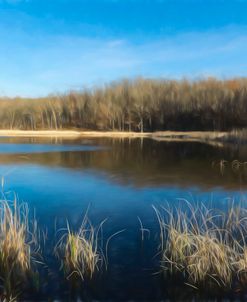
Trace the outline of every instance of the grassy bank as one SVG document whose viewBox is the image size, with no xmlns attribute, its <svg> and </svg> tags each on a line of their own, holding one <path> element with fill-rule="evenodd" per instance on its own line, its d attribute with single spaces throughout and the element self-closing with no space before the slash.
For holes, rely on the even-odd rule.
<svg viewBox="0 0 247 302">
<path fill-rule="evenodd" d="M 103 138 L 101 137 L 118 138 L 149 138 L 157 140 L 170 141 L 206 141 L 223 140 L 227 136 L 227 132 L 211 131 L 167 131 L 145 132 L 143 133 L 139 132 L 117 131 L 90 131 L 68 130 L 38 130 L 34 131 L 30 130 L 13 130 L 7 129 L 5 130 L 0 130 L 0 137 L 47 137 L 76 138 L 81 137 L 91 138 L 96 137 Z"/>
</svg>

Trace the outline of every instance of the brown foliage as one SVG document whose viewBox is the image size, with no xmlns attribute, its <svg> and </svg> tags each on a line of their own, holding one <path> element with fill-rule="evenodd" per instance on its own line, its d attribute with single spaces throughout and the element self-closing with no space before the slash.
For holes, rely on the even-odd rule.
<svg viewBox="0 0 247 302">
<path fill-rule="evenodd" d="M 0 127 L 6 129 L 67 129 L 71 128 L 103 130 L 135 131 L 174 130 L 226 130 L 247 127 L 246 117 L 247 111 L 247 79 L 235 79 L 223 81 L 210 78 L 209 79 L 191 82 L 186 81 L 139 79 L 132 81 L 125 80 L 120 82 L 113 83 L 101 89 L 96 89 L 89 91 L 70 92 L 64 95 L 55 95 L 37 99 L 16 98 L 12 99 L 4 98 L 0 99 Z"/>
</svg>

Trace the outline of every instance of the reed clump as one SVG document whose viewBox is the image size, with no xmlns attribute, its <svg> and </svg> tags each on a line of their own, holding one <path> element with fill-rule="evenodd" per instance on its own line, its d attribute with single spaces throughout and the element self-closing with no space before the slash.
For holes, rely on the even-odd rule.
<svg viewBox="0 0 247 302">
<path fill-rule="evenodd" d="M 68 225 L 65 233 L 59 240 L 55 248 L 55 253 L 62 263 L 62 267 L 68 279 L 74 277 L 78 277 L 82 280 L 87 280 L 92 279 L 97 270 L 98 272 L 102 266 L 105 262 L 103 253 L 100 248 L 98 243 L 99 239 L 99 233 L 101 232 L 103 223 L 101 223 L 99 227 L 96 228 L 92 225 L 87 216 L 85 216 L 81 225 L 79 231 L 75 232 L 71 231 L 69 225 Z"/>
<path fill-rule="evenodd" d="M 0 201 L 0 275 L 3 291 L 3 296 L 13 300 L 27 284 L 31 279 L 36 277 L 35 265 L 40 254 L 39 251 L 37 223 L 35 220 L 31 223 L 29 216 L 29 212 L 27 204 L 24 203 L 18 204 L 17 200 L 11 201 L 4 199 Z"/>
<path fill-rule="evenodd" d="M 227 212 L 222 212 L 218 210 L 208 210 L 205 206 L 197 207 L 193 207 L 189 205 L 184 208 L 166 209 L 159 211 L 155 209 L 159 221 L 161 233 L 161 266 L 164 271 L 173 274 L 179 274 L 183 277 L 185 282 L 196 287 L 215 285 L 226 288 L 231 288 L 234 283 L 242 283 L 247 281 L 247 254 L 245 234 L 247 234 L 246 209 L 238 207 L 231 207 Z"/>
</svg>

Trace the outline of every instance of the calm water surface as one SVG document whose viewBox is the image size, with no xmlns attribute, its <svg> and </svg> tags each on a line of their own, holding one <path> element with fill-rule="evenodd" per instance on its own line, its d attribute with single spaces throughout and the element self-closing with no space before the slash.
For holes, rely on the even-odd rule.
<svg viewBox="0 0 247 302">
<path fill-rule="evenodd" d="M 158 236 L 159 231 L 156 217 L 151 205 L 160 206 L 167 202 L 175 205 L 184 201 L 178 199 L 186 199 L 192 203 L 202 202 L 210 207 L 225 208 L 230 204 L 229 198 L 244 203 L 247 186 L 247 173 L 243 170 L 235 172 L 228 165 L 223 171 L 218 163 L 222 159 L 229 161 L 236 159 L 243 161 L 247 160 L 247 147 L 242 147 L 209 145 L 198 143 L 176 143 L 158 142 L 147 139 L 83 139 L 73 140 L 0 138 L 0 174 L 5 180 L 5 191 L 15 191 L 20 200 L 28 202 L 31 210 L 35 209 L 37 218 L 41 227 L 47 229 L 49 238 L 46 243 L 45 258 L 50 267 L 49 280 L 45 278 L 39 294 L 30 294 L 29 299 L 45 301 L 50 297 L 65 301 L 75 300 L 77 296 L 86 301 L 96 300 L 121 301 L 139 300 L 143 301 L 182 300 L 198 298 L 198 293 L 187 287 L 183 287 L 172 280 L 164 280 L 159 274 L 159 257 L 155 257 L 159 243 Z M 67 286 L 58 270 L 59 263 L 51 256 L 56 220 L 57 228 L 64 227 L 67 218 L 72 228 L 77 229 L 88 206 L 90 220 L 96 225 L 107 218 L 104 228 L 105 241 L 111 234 L 120 230 L 126 230 L 111 240 L 109 248 L 109 263 L 108 270 L 100 275 L 90 284 L 85 284 L 76 291 Z M 150 230 L 150 237 L 147 232 L 143 242 L 137 217 L 141 219 L 144 227 Z M 208 293 L 200 293 L 200 298 L 211 298 Z M 226 296 L 231 298 L 231 293 Z"/>
</svg>

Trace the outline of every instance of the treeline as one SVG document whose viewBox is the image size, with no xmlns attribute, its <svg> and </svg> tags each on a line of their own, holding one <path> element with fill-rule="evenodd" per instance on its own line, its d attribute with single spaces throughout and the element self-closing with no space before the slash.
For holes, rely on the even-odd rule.
<svg viewBox="0 0 247 302">
<path fill-rule="evenodd" d="M 135 131 L 176 130 L 226 130 L 247 127 L 247 79 L 218 80 L 210 78 L 205 80 L 195 81 L 186 81 L 138 79 L 131 81 L 126 80 L 108 85 L 103 88 L 73 92 L 62 95 L 55 95 L 37 99 L 5 98 L 0 98 L 0 128 L 7 129 L 28 129 L 32 130 L 45 129 L 69 129 L 73 128 L 97 130 Z"/>
</svg>

